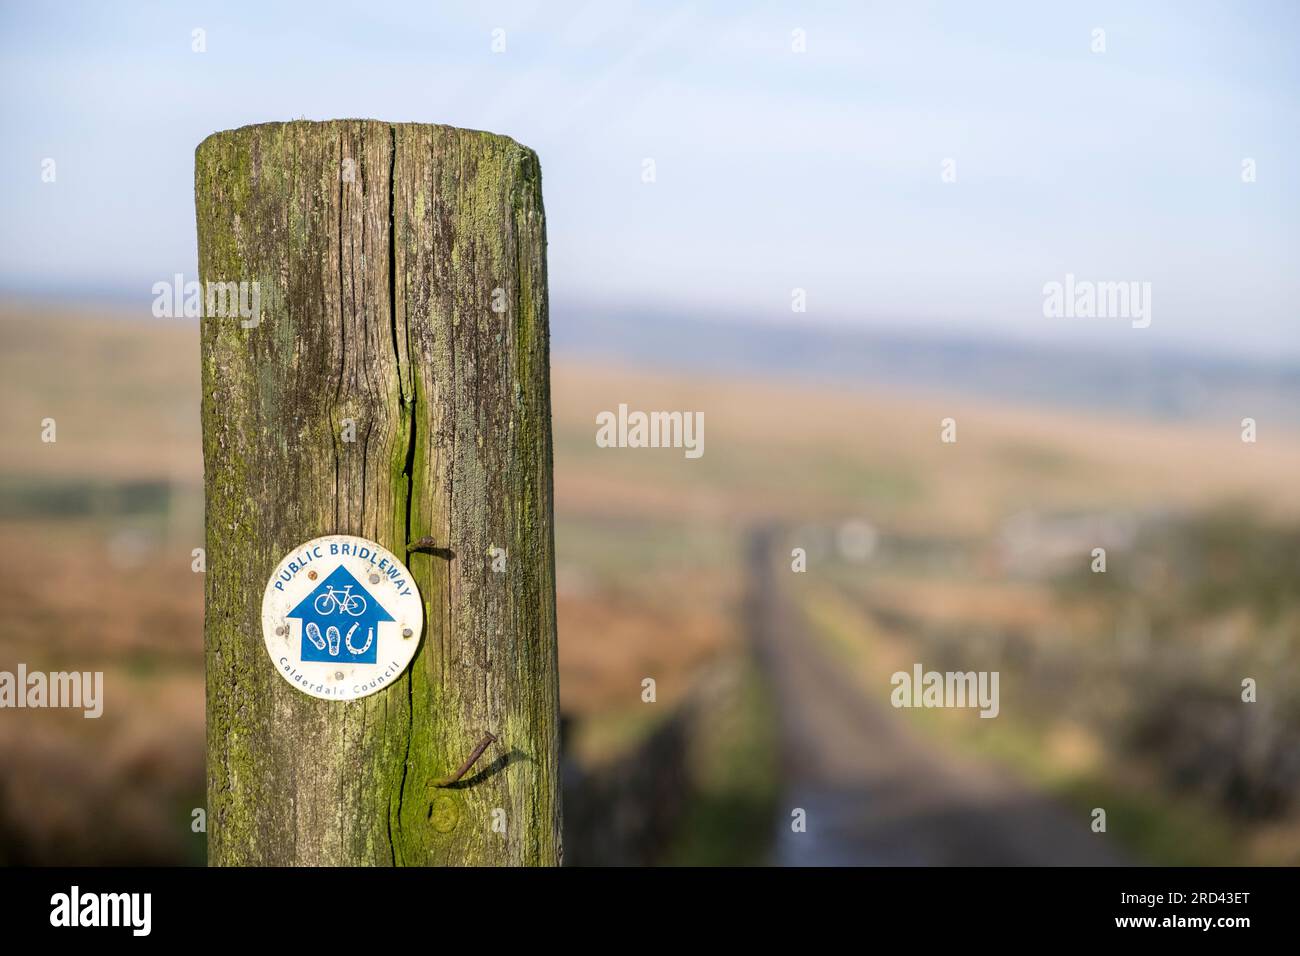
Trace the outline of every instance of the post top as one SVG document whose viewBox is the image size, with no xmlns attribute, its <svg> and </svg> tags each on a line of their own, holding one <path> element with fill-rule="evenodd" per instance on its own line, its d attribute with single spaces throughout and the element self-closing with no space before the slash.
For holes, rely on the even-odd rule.
<svg viewBox="0 0 1300 956">
<path fill-rule="evenodd" d="M 204 138 L 196 149 L 196 153 L 212 142 L 225 139 L 238 139 L 254 135 L 293 130 L 309 131 L 325 134 L 335 130 L 340 131 L 362 127 L 372 127 L 390 131 L 394 134 L 399 131 L 435 131 L 442 135 L 454 135 L 462 137 L 478 138 L 486 142 L 512 146 L 528 154 L 534 154 L 533 150 L 508 136 L 487 131 L 457 127 L 446 124 L 407 122 L 389 122 L 380 120 L 352 118 L 348 119 L 311 120 L 305 119 L 263 122 L 215 132 Z"/>
</svg>

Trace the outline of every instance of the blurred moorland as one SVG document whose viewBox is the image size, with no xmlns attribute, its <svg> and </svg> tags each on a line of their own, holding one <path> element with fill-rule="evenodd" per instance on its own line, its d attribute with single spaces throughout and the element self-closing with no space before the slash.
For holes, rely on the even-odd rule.
<svg viewBox="0 0 1300 956">
<path fill-rule="evenodd" d="M 739 369 L 706 375 L 557 349 L 553 360 L 556 520 L 567 861 L 575 863 L 750 863 L 779 860 L 802 759 L 789 745 L 803 705 L 755 631 L 825 660 L 871 716 L 906 734 L 906 747 L 973 779 L 991 772 L 1051 801 L 1086 834 L 1091 807 L 1108 808 L 1108 845 L 1135 862 L 1300 863 L 1300 484 L 1300 433 L 1262 424 L 1258 443 L 1240 441 L 1241 409 L 1174 418 L 959 393 L 936 385 L 815 383 Z M 0 861 L 6 863 L 203 862 L 203 837 L 190 831 L 192 809 L 203 805 L 202 578 L 190 566 L 202 538 L 197 327 L 97 309 L 0 306 L 0 668 L 104 670 L 107 704 L 99 721 L 60 711 L 0 712 Z M 935 670 L 999 669 L 1002 679 L 1000 718 L 982 721 L 971 711 L 891 710 L 889 675 L 919 662 Z M 688 461 L 679 450 L 603 450 L 594 443 L 595 415 L 623 402 L 635 409 L 691 409 L 706 413 L 705 456 Z M 852 710 L 828 712 L 817 739 L 844 762 L 822 779 L 858 779 Z M 868 799 L 836 810 L 846 829 L 888 826 Z M 957 418 L 958 442 L 939 442 L 940 420 Z M 1259 702 L 1241 702 L 1242 679 L 1258 680 Z M 57 443 L 40 442 L 42 419 L 57 420 Z M 808 573 L 791 573 L 792 549 L 807 551 Z M 1090 571 L 1094 547 L 1107 548 L 1106 574 Z M 657 702 L 642 702 L 643 678 L 656 679 Z"/>
</svg>

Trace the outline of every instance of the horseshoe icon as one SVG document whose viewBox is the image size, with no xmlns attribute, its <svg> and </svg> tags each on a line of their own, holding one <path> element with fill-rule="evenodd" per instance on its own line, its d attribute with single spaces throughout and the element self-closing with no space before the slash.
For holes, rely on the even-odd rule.
<svg viewBox="0 0 1300 956">
<path fill-rule="evenodd" d="M 352 642 L 352 636 L 359 626 L 359 622 L 352 625 L 347 634 L 345 639 L 345 643 L 348 650 L 352 655 L 357 656 L 361 655 L 371 646 L 374 636 L 374 628 L 368 628 L 368 635 L 365 644 L 359 648 L 355 647 Z"/>
</svg>

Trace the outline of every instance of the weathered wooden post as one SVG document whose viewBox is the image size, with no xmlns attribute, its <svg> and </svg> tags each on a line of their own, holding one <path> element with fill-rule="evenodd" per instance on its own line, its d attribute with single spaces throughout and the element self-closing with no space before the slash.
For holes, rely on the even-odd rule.
<svg viewBox="0 0 1300 956">
<path fill-rule="evenodd" d="M 200 279 L 208 302 L 202 329 L 202 409 L 206 496 L 206 641 L 208 852 L 211 865 L 557 864 L 561 857 L 558 782 L 558 718 L 545 228 L 537 156 L 507 137 L 441 126 L 355 121 L 262 124 L 212 135 L 195 152 Z M 280 561 L 312 538 L 350 534 L 375 542 L 409 568 L 424 608 L 422 629 L 411 664 L 381 690 L 355 699 L 320 699 L 295 687 L 264 641 L 263 594 Z M 490 733 L 496 738 L 459 782 L 448 780 Z M 366 604 L 331 593 L 324 611 L 358 613 Z M 335 631 L 325 654 L 339 652 Z"/>
</svg>

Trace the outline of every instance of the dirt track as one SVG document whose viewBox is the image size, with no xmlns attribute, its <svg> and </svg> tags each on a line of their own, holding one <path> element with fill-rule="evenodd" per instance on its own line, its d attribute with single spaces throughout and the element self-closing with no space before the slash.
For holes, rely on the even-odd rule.
<svg viewBox="0 0 1300 956">
<path fill-rule="evenodd" d="M 794 608 L 783 597 L 771 558 L 773 531 L 760 528 L 751 533 L 748 545 L 747 623 L 761 663 L 773 688 L 779 713 L 784 787 L 772 861 L 779 865 L 1118 865 L 1124 861 L 1105 834 L 1092 833 L 1088 815 L 1070 812 L 1019 784 L 997 768 L 956 761 L 916 735 L 885 703 L 866 700 L 852 681 L 825 657 Z M 789 813 L 796 807 L 807 811 L 807 832 L 792 833 Z"/>
</svg>

